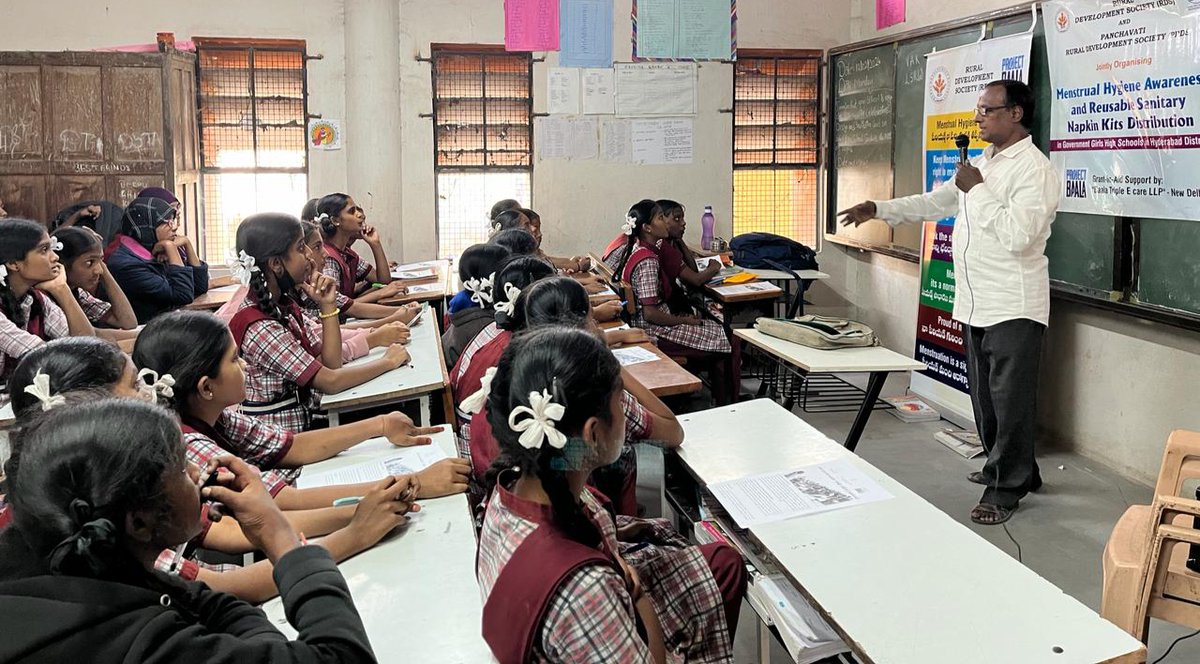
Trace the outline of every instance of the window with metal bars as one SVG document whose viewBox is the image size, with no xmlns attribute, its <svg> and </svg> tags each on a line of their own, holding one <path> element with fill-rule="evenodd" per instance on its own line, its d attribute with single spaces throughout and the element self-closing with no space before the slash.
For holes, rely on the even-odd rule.
<svg viewBox="0 0 1200 664">
<path fill-rule="evenodd" d="M 532 54 L 505 52 L 501 46 L 434 45 L 431 49 L 437 230 L 440 257 L 456 257 L 470 245 L 485 241 L 491 232 L 486 217 L 493 203 L 510 197 L 530 206 L 533 155 Z"/>
<path fill-rule="evenodd" d="M 306 137 L 307 95 L 306 46 L 303 40 L 271 40 L 196 38 L 199 122 L 201 141 L 201 172 L 204 219 L 203 251 L 211 262 L 223 262 L 227 253 L 234 248 L 237 226 L 245 216 L 260 212 L 280 211 L 298 215 L 307 198 L 307 154 Z"/>
<path fill-rule="evenodd" d="M 815 248 L 818 237 L 818 178 L 821 51 L 808 50 L 759 51 L 740 49 L 734 66 L 733 145 L 734 235 L 751 232 L 768 232 L 785 236 Z"/>
</svg>

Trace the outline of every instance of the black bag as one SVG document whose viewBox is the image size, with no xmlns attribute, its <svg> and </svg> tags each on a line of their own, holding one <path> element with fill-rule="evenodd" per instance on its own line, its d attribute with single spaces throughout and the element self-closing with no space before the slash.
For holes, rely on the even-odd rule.
<svg viewBox="0 0 1200 664">
<path fill-rule="evenodd" d="M 768 233 L 757 232 L 739 235 L 733 238 L 730 244 L 733 260 L 736 265 L 749 269 L 773 269 L 770 260 L 792 270 L 818 270 L 815 250 L 786 237 Z"/>
</svg>

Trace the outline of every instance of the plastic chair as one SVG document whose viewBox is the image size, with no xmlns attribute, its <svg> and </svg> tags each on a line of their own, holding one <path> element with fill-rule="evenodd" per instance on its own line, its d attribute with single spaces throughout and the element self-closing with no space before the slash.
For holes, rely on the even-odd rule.
<svg viewBox="0 0 1200 664">
<path fill-rule="evenodd" d="M 1200 432 L 1177 430 L 1168 439 L 1152 505 L 1132 505 L 1116 524 L 1105 548 L 1103 562 L 1104 579 L 1101 615 L 1143 642 L 1148 639 L 1149 619 L 1153 617 L 1200 629 L 1200 574 L 1187 568 L 1188 545 L 1200 545 L 1200 531 L 1193 527 L 1195 517 L 1200 517 L 1200 501 L 1179 497 L 1185 481 L 1200 478 Z"/>
</svg>

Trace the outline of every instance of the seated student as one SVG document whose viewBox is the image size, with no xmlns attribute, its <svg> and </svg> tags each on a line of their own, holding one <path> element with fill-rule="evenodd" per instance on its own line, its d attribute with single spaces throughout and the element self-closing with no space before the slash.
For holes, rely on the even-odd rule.
<svg viewBox="0 0 1200 664">
<path fill-rule="evenodd" d="M 636 492 L 636 453 L 631 444 L 646 441 L 653 441 L 667 448 L 677 448 L 683 441 L 683 430 L 672 411 L 647 389 L 622 370 L 622 378 L 625 388 L 622 393 L 622 410 L 626 419 L 626 445 L 619 460 L 615 464 L 596 469 L 589 482 L 611 500 L 617 514 L 637 515 Z M 518 335 L 547 326 L 562 326 L 583 329 L 598 337 L 604 336 L 591 317 L 589 299 L 581 284 L 567 277 L 553 277 L 531 284 L 518 296 L 512 331 Z M 472 413 L 469 444 L 474 478 L 482 486 L 483 476 L 500 452 L 488 423 L 485 405 L 491 379 L 495 372 L 494 366 L 485 372 L 481 389 L 462 403 L 464 410 Z"/>
<path fill-rule="evenodd" d="M 370 303 L 388 299 L 404 294 L 406 290 L 402 284 L 392 280 L 390 264 L 384 252 L 377 229 L 365 223 L 365 212 L 347 194 L 333 193 L 322 197 L 318 202 L 316 222 L 320 225 L 324 238 L 324 260 L 320 267 L 321 271 L 334 280 L 340 293 L 359 302 Z M 359 239 L 365 240 L 372 252 L 374 265 L 362 261 L 358 254 L 350 246 Z M 373 287 L 375 283 L 382 284 L 380 288 Z"/>
<path fill-rule="evenodd" d="M 655 202 L 668 223 L 668 236 L 660 246 L 660 262 L 664 273 L 673 286 L 675 296 L 670 304 L 673 311 L 677 313 L 686 312 L 690 307 L 687 301 L 688 292 L 699 292 L 705 284 L 717 275 L 721 268 L 719 261 L 713 261 L 703 270 L 697 270 L 696 256 L 687 245 L 684 239 L 686 227 L 685 208 L 676 201 L 663 199 Z"/>
<path fill-rule="evenodd" d="M 350 367 L 343 367 L 342 342 L 336 302 L 337 287 L 327 276 L 315 274 L 315 263 L 308 250 L 300 220 L 284 213 L 262 213 L 246 217 L 238 227 L 236 241 L 238 253 L 244 252 L 253 264 L 242 268 L 250 290 L 229 326 L 247 364 L 246 399 L 241 410 L 295 433 L 311 428 L 311 409 L 321 393 L 336 393 L 354 387 L 407 363 L 410 355 L 402 345 L 392 344 L 381 358 Z M 305 316 L 297 302 L 303 292 L 320 306 L 319 323 Z M 315 278 L 316 287 L 308 282 Z"/>
<path fill-rule="evenodd" d="M 463 409 L 463 400 L 478 391 L 487 369 L 494 367 L 512 335 L 511 331 L 515 325 L 516 300 L 523 288 L 537 281 L 555 275 L 555 270 L 548 262 L 533 256 L 511 257 L 499 270 L 494 281 L 493 293 L 495 320 L 482 329 L 463 350 L 449 377 L 456 410 L 456 435 L 460 456 L 470 459 L 470 422 L 472 414 Z"/>
<path fill-rule="evenodd" d="M 490 496 L 479 538 L 477 574 L 484 600 L 482 634 L 499 662 L 664 662 L 667 652 L 681 654 L 686 661 L 732 662 L 733 634 L 746 584 L 745 562 L 729 545 L 680 546 L 678 541 L 642 543 L 640 552 L 622 547 L 614 520 L 584 483 L 591 472 L 618 459 L 625 438 L 620 396 L 620 365 L 604 345 L 587 331 L 546 327 L 518 338 L 502 357 L 488 399 L 489 420 L 502 452 L 488 473 Z"/>
<path fill-rule="evenodd" d="M 18 476 L 25 451 L 22 428 L 38 414 L 66 404 L 115 396 L 145 400 L 169 401 L 162 380 L 178 387 L 168 373 L 149 386 L 140 379 L 146 371 L 135 373 L 132 362 L 111 343 L 94 337 L 59 339 L 27 354 L 14 372 L 10 386 L 18 424 L 13 450 L 4 470 L 10 479 Z M 385 501 L 386 487 L 370 483 L 301 490 L 290 487 L 286 478 L 277 471 L 263 471 L 250 464 L 295 527 L 312 536 L 328 535 L 321 542 L 338 561 L 371 547 L 392 527 L 380 531 L 378 504 Z M 278 593 L 271 581 L 270 565 L 209 565 L 195 559 L 195 546 L 236 554 L 253 551 L 238 524 L 230 519 L 214 523 L 207 521 L 187 552 L 164 550 L 155 564 L 156 568 L 191 580 L 197 578 L 248 601 L 264 601 Z M 449 485 L 452 468 L 444 461 L 403 481 L 412 484 L 415 497 L 463 490 L 465 486 L 466 461 L 453 460 L 461 464 L 462 480 L 458 489 Z M 199 467 L 224 454 L 236 453 L 183 425 L 187 459 Z M 255 427 L 246 434 L 254 438 L 261 434 L 261 452 L 282 439 L 278 434 Z M 363 495 L 359 508 L 330 508 L 332 499 Z M 410 426 L 403 439 L 410 444 L 424 440 L 411 435 L 422 431 Z M 392 432 L 392 440 L 400 443 L 399 432 Z M 427 480 L 428 486 L 418 487 L 421 477 Z M 228 439 L 214 434 L 221 442 L 228 443 Z"/>
<path fill-rule="evenodd" d="M 121 231 L 105 250 L 106 263 L 114 278 L 129 299 L 139 322 L 144 323 L 161 313 L 190 303 L 209 289 L 208 265 L 199 259 L 190 239 L 176 233 L 179 224 L 176 210 L 163 200 L 152 198 L 137 198 L 127 207 Z"/>
<path fill-rule="evenodd" d="M 52 241 L 41 224 L 26 219 L 6 218 L 0 221 L 0 384 L 5 384 L 20 356 L 52 339 L 68 336 L 91 336 L 94 330 L 68 282 L 66 271 L 60 263 Z M 0 402 L 7 401 L 0 395 Z"/>
<path fill-rule="evenodd" d="M 540 255 L 551 262 L 555 267 L 567 274 L 572 275 L 579 274 L 581 279 L 589 279 L 590 275 L 585 274 L 590 268 L 590 260 L 586 257 L 575 256 L 568 258 L 550 256 L 540 249 L 542 241 L 542 219 L 536 211 L 522 207 L 521 212 L 528 218 L 530 229 L 538 242 Z"/>
<path fill-rule="evenodd" d="M 449 324 L 442 338 L 443 352 L 448 368 L 453 367 L 465 346 L 471 342 L 480 331 L 494 321 L 493 289 L 497 271 L 509 256 L 508 250 L 496 244 L 477 244 L 467 248 L 460 257 L 458 264 L 460 281 L 464 288 L 448 303 Z"/>
<path fill-rule="evenodd" d="M 339 320 L 346 329 L 373 328 L 395 322 L 406 325 L 414 319 L 421 308 L 420 304 L 415 302 L 400 306 L 390 306 L 369 302 L 358 301 L 344 295 L 339 290 L 335 303 L 340 310 Z M 302 221 L 305 240 L 312 255 L 319 261 L 324 260 L 324 237 L 319 224 L 309 221 Z M 304 308 L 312 315 L 319 315 L 318 304 L 305 295 L 301 301 Z M 361 320 L 347 323 L 350 316 Z"/>
<path fill-rule="evenodd" d="M 58 212 L 52 223 L 52 228 L 56 230 L 65 227 L 80 227 L 92 229 L 102 238 L 102 245 L 107 246 L 121 230 L 125 211 L 123 207 L 109 201 L 99 200 L 86 200 L 69 205 Z"/>
<path fill-rule="evenodd" d="M 513 256 L 537 255 L 538 247 L 536 239 L 529 231 L 519 228 L 511 228 L 503 230 L 495 231 L 490 237 L 488 242 L 506 248 Z"/>
<path fill-rule="evenodd" d="M 645 217 L 652 219 L 661 214 L 661 210 L 656 201 L 649 199 L 643 199 L 629 208 L 625 220 L 621 226 L 621 230 L 606 247 L 602 256 L 602 260 L 611 270 L 615 271 L 622 258 L 626 256 L 630 247 L 629 242 L 633 227 L 638 218 Z M 615 277 L 620 278 L 619 274 Z"/>
<path fill-rule="evenodd" d="M 337 427 L 293 433 L 244 414 L 237 407 L 245 397 L 245 375 L 237 347 L 226 325 L 215 316 L 206 312 L 180 311 L 166 315 L 150 323 L 139 337 L 133 352 L 133 360 L 140 369 L 161 376 L 170 375 L 173 381 L 172 394 L 162 400 L 179 414 L 188 446 L 215 446 L 265 470 L 295 468 L 329 458 L 348 448 L 371 438 L 381 436 L 398 446 L 426 445 L 431 443 L 430 434 L 442 431 L 444 427 L 418 427 L 403 413 L 393 412 Z M 465 460 L 446 459 L 417 474 L 427 498 L 454 493 L 465 488 Z M 454 468 L 462 469 L 461 487 L 454 486 Z"/>
<path fill-rule="evenodd" d="M 627 235 L 626 245 L 609 255 L 619 257 L 613 269 L 622 281 L 631 284 L 638 305 L 630 323 L 634 326 L 645 329 L 665 352 L 679 354 L 701 360 L 711 360 L 713 391 L 718 403 L 726 403 L 731 398 L 727 393 L 733 386 L 733 378 L 728 374 L 728 355 L 731 351 L 731 344 L 722 325 L 714 320 L 694 314 L 680 315 L 672 313 L 667 303 L 671 300 L 674 286 L 667 279 L 659 258 L 659 244 L 668 237 L 668 223 L 658 204 L 646 205 L 644 201 L 631 208 L 630 217 L 623 228 Z"/>
<path fill-rule="evenodd" d="M 306 546 L 246 464 L 224 457 L 206 471 L 222 467 L 216 486 L 199 489 L 199 470 L 185 461 L 177 423 L 167 411 L 154 405 L 123 399 L 110 399 L 63 407 L 31 424 L 25 431 L 26 462 L 11 490 L 15 523 L 0 534 L 0 624 L 5 624 L 5 637 L 0 643 L 0 660 L 11 662 L 243 661 L 348 663 L 374 660 L 374 655 L 345 582 L 329 554 L 319 546 Z M 186 584 L 152 570 L 159 552 L 189 541 L 201 528 L 202 499 L 216 501 L 245 527 L 246 537 L 274 564 L 274 577 L 299 638 L 289 642 L 259 609 L 201 584 Z"/>
<path fill-rule="evenodd" d="M 76 298 L 84 312 L 96 328 L 97 335 L 113 340 L 130 339 L 136 337 L 137 320 L 129 301 L 109 271 L 103 259 L 103 247 L 100 236 L 88 227 L 57 228 L 52 236 L 52 244 L 56 241 L 62 248 L 58 250 L 60 263 L 65 266 L 68 284 L 73 288 Z"/>
<path fill-rule="evenodd" d="M 494 204 L 491 208 L 488 214 L 488 220 L 490 224 L 494 224 L 498 215 L 508 210 L 517 209 L 522 207 L 519 201 L 512 199 L 502 199 Z"/>
</svg>

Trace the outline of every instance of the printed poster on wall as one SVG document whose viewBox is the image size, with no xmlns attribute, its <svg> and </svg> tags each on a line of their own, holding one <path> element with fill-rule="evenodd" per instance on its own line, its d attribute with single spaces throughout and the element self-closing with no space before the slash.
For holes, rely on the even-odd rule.
<svg viewBox="0 0 1200 664">
<path fill-rule="evenodd" d="M 924 112 L 924 190 L 929 191 L 954 178 L 960 156 L 954 140 L 962 133 L 970 137 L 969 154 L 972 158 L 981 153 L 988 144 L 980 140 L 974 118 L 978 99 L 986 83 L 998 79 L 1027 80 L 1032 34 L 1027 33 L 975 43 L 929 54 L 926 60 L 926 90 Z M 927 365 L 927 370 L 913 375 L 911 385 L 913 391 L 962 420 L 973 421 L 966 362 L 965 334 L 962 324 L 952 318 L 956 284 L 953 256 L 954 217 L 924 223 L 921 250 L 921 268 L 915 357 Z"/>
<path fill-rule="evenodd" d="M 1070 0 L 1045 3 L 1047 54 L 1052 86 L 1050 159 L 1064 179 L 1060 210 L 1083 213 L 1192 220 L 1200 218 L 1200 48 L 1200 4 L 1192 0 L 1159 0 L 1134 3 Z"/>
</svg>

